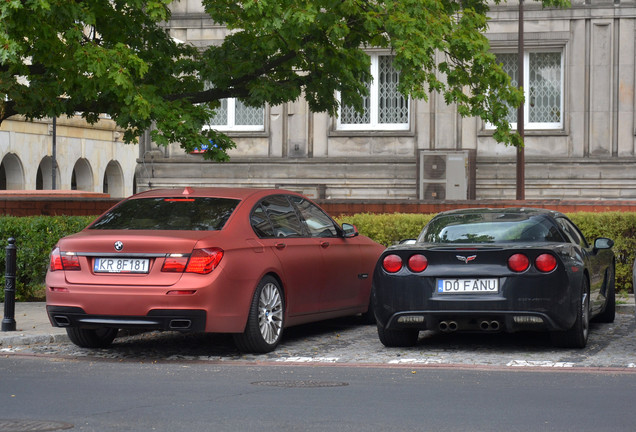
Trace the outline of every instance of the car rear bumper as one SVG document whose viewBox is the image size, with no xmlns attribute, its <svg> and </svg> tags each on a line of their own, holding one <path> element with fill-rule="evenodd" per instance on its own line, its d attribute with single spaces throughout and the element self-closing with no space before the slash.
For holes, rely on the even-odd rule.
<svg viewBox="0 0 636 432">
<path fill-rule="evenodd" d="M 145 316 L 92 315 L 86 313 L 82 308 L 76 307 L 54 306 L 47 306 L 47 313 L 51 324 L 55 327 L 104 328 L 132 329 L 143 330 L 168 330 L 188 332 L 201 332 L 205 330 L 206 322 L 206 310 L 167 310 L 158 309 L 152 310 Z"/>
<path fill-rule="evenodd" d="M 444 332 L 464 331 L 477 332 L 495 332 L 500 331 L 511 332 L 527 330 L 562 330 L 566 329 L 551 318 L 549 314 L 540 312 L 522 311 L 463 310 L 445 311 L 410 310 L 397 312 L 384 321 L 377 320 L 388 329 L 397 329 L 416 328 L 422 330 L 438 330 Z"/>
</svg>

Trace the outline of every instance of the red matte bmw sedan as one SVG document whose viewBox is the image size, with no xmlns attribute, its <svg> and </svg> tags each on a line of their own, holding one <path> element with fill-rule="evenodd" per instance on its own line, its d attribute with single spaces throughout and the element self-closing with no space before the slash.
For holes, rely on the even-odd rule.
<svg viewBox="0 0 636 432">
<path fill-rule="evenodd" d="M 356 314 L 370 314 L 371 274 L 384 247 L 357 232 L 353 225 L 339 225 L 314 203 L 298 193 L 276 189 L 189 188 L 152 190 L 129 197 L 99 217 L 79 233 L 60 239 L 52 253 L 46 279 L 47 313 L 53 326 L 66 328 L 70 341 L 81 347 L 108 347 L 121 329 L 162 330 L 189 332 L 232 333 L 237 347 L 244 352 L 266 353 L 274 350 L 281 340 L 284 328 L 309 322 Z"/>
</svg>

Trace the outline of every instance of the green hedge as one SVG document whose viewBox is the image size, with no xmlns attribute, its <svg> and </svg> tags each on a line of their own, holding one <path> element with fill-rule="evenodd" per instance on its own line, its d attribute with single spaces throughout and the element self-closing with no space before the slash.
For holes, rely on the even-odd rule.
<svg viewBox="0 0 636 432">
<path fill-rule="evenodd" d="M 49 254 L 58 239 L 69 234 L 80 231 L 92 221 L 95 217 L 81 216 L 47 216 L 19 217 L 1 216 L 0 221 L 0 243 L 2 247 L 0 251 L 1 289 L 0 299 L 4 302 L 6 249 L 8 239 L 12 237 L 16 240 L 17 255 L 16 272 L 16 301 L 25 301 L 42 300 L 44 296 L 44 281 L 47 268 L 49 264 Z"/>
<path fill-rule="evenodd" d="M 44 279 L 49 260 L 49 253 L 59 238 L 81 230 L 93 220 L 93 216 L 65 216 L 11 217 L 1 216 L 0 221 L 0 243 L 5 249 L 8 237 L 16 238 L 17 256 L 16 285 L 16 300 L 21 301 L 43 300 L 44 295 Z M 608 212 L 604 213 L 573 213 L 568 215 L 581 229 L 590 242 L 599 237 L 609 237 L 615 241 L 617 291 L 622 292 L 633 292 L 631 270 L 635 258 L 636 246 L 636 213 Z M 346 222 L 356 225 L 360 233 L 369 237 L 386 246 L 392 245 L 404 239 L 417 237 L 422 228 L 433 216 L 432 214 L 371 214 L 364 213 L 351 216 L 343 216 L 336 219 L 340 223 Z M 4 301 L 5 255 L 5 250 L 0 250 L 0 300 Z"/>
</svg>

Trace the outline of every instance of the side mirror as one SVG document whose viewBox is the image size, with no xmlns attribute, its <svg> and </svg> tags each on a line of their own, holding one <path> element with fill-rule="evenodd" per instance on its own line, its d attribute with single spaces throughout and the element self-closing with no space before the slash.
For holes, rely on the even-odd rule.
<svg viewBox="0 0 636 432">
<path fill-rule="evenodd" d="M 613 247 L 614 245 L 614 241 L 608 238 L 604 238 L 600 237 L 602 238 L 597 238 L 594 243 L 594 248 L 597 249 L 609 249 Z"/>
<path fill-rule="evenodd" d="M 354 225 L 346 223 L 342 224 L 343 233 L 345 238 L 351 238 L 355 237 L 359 235 L 359 233 L 357 229 Z"/>
</svg>

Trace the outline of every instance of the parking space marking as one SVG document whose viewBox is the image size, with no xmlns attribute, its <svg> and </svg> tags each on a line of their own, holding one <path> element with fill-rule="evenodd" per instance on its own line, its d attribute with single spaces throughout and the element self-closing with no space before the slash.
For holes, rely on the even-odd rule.
<svg viewBox="0 0 636 432">
<path fill-rule="evenodd" d="M 390 364 L 425 364 L 423 365 L 430 364 L 441 364 L 448 363 L 443 360 L 439 359 L 399 359 L 397 360 L 392 360 L 387 363 Z"/>
<path fill-rule="evenodd" d="M 542 367 L 565 368 L 574 367 L 574 363 L 570 362 L 564 362 L 542 361 L 535 361 L 517 360 L 513 360 L 509 362 L 508 361 L 507 366 L 512 367 Z"/>
<path fill-rule="evenodd" d="M 340 359 L 337 357 L 285 357 L 287 358 L 282 358 L 275 360 L 278 362 L 301 363 L 335 363 Z"/>
</svg>

